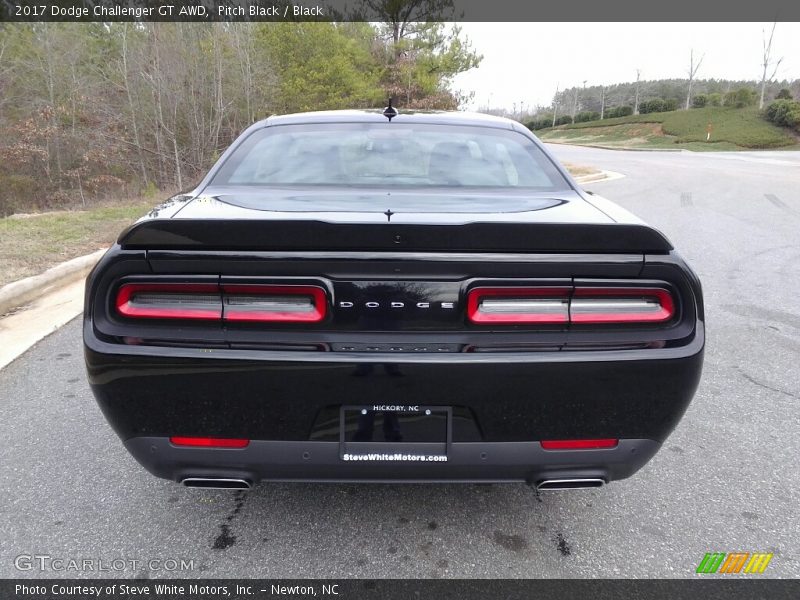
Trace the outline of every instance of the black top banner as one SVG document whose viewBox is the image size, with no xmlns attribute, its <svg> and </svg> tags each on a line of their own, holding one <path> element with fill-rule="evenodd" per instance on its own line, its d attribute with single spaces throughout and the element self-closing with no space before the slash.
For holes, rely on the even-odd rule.
<svg viewBox="0 0 800 600">
<path fill-rule="evenodd" d="M 547 0 L 247 0 L 218 1 L 204 0 L 175 1 L 129 0 L 73 0 L 49 2 L 42 0 L 0 0 L 0 21 L 35 22 L 45 21 L 62 22 L 166 21 L 173 22 L 258 21 L 310 21 L 317 20 L 362 21 L 567 22 L 709 22 L 800 21 L 800 0 L 686 0 L 652 1 L 644 0 L 573 0 L 569 2 L 555 2 Z"/>
</svg>

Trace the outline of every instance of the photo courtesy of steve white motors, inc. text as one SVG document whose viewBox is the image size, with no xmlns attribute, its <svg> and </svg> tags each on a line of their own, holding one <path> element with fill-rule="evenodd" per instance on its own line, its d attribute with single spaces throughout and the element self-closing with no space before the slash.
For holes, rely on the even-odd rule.
<svg viewBox="0 0 800 600">
<path fill-rule="evenodd" d="M 94 597 L 99 598 L 122 597 L 151 597 L 184 596 L 199 597 L 206 596 L 214 598 L 229 597 L 237 598 L 259 594 L 269 594 L 273 596 L 340 596 L 340 585 L 333 583 L 314 585 L 293 585 L 271 584 L 267 587 L 263 584 L 258 586 L 233 584 L 218 585 L 196 584 L 177 584 L 167 583 L 86 585 L 67 583 L 57 583 L 42 585 L 15 584 L 15 596 L 20 597 L 28 596 L 47 597 Z"/>
</svg>

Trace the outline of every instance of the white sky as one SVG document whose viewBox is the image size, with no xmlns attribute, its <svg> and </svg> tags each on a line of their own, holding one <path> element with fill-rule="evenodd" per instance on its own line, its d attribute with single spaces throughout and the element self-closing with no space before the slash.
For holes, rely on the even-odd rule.
<svg viewBox="0 0 800 600">
<path fill-rule="evenodd" d="M 574 86 L 618 83 L 635 80 L 637 67 L 642 70 L 642 79 L 685 78 L 688 68 L 690 48 L 694 48 L 695 56 L 706 54 L 697 75 L 699 79 L 761 79 L 762 29 L 769 35 L 772 23 L 461 23 L 462 35 L 466 35 L 484 59 L 479 67 L 456 77 L 454 87 L 466 92 L 475 91 L 471 109 L 487 106 L 511 110 L 514 103 L 532 107 L 537 104 L 550 105 L 557 85 L 562 89 Z M 778 23 L 773 42 L 773 58 L 783 58 L 776 79 L 800 79 L 800 23 Z"/>
</svg>

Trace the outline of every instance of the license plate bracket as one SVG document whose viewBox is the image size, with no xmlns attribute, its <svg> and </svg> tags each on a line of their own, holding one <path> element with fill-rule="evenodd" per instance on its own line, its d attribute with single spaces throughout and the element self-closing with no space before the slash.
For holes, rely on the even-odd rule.
<svg viewBox="0 0 800 600">
<path fill-rule="evenodd" d="M 348 461 L 383 462 L 446 462 L 452 442 L 452 408 L 448 406 L 410 405 L 343 405 L 340 410 L 340 458 Z"/>
</svg>

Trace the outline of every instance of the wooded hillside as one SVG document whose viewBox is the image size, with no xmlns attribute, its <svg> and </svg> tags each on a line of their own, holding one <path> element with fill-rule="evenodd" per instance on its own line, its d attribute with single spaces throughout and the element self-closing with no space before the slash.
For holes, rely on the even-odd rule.
<svg viewBox="0 0 800 600">
<path fill-rule="evenodd" d="M 78 24 L 66 23 L 0 24 L 0 216 L 14 212 L 81 204 L 95 197 L 137 194 L 158 189 L 184 189 L 192 185 L 237 135 L 252 122 L 275 113 L 351 107 L 381 107 L 391 94 L 401 107 L 454 109 L 464 100 L 450 88 L 453 75 L 478 65 L 480 59 L 457 29 L 438 22 L 399 22 L 397 15 L 387 14 L 386 24 L 313 22 L 293 23 L 218 23 L 210 24 L 142 23 Z"/>
</svg>

